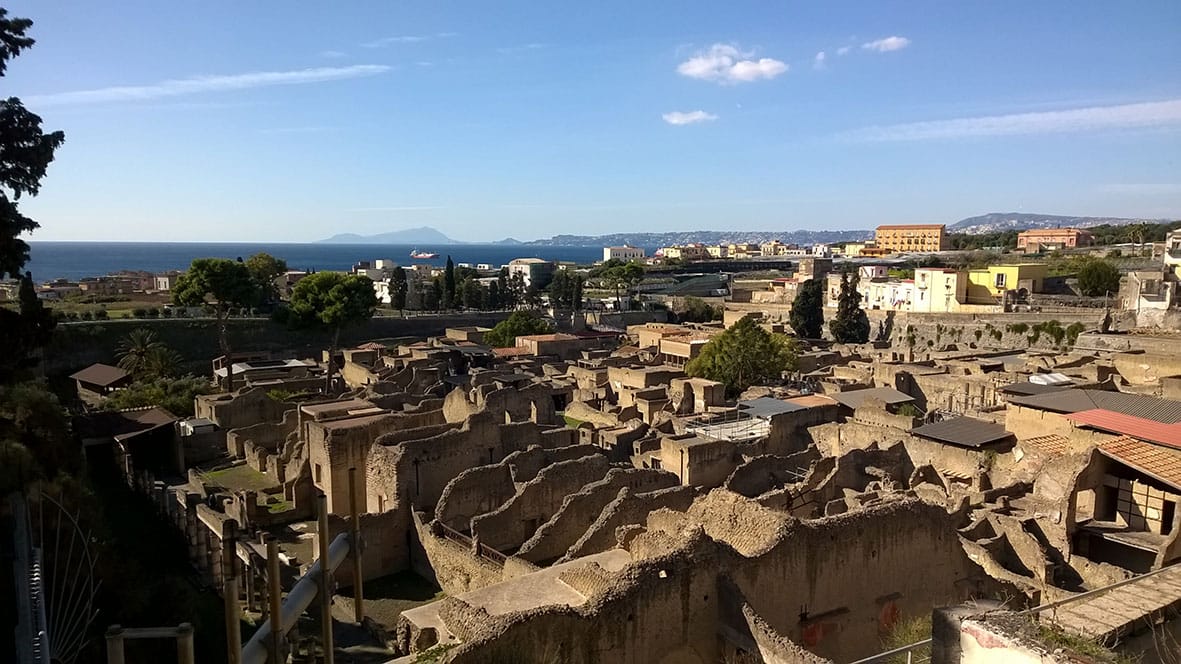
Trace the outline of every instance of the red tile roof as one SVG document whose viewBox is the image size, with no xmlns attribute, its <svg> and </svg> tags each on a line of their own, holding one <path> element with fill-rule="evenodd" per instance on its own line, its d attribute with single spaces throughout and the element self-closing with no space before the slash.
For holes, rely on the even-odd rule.
<svg viewBox="0 0 1181 664">
<path fill-rule="evenodd" d="M 1149 475 L 1176 488 L 1181 489 L 1181 450 L 1169 449 L 1126 436 L 1108 441 L 1099 446 L 1099 450 L 1104 454 L 1134 469 Z"/>
<path fill-rule="evenodd" d="M 1167 424 L 1139 417 L 1102 409 L 1092 409 L 1065 415 L 1065 417 L 1079 425 L 1112 433 L 1130 436 L 1146 441 L 1181 449 L 1181 423 Z"/>
</svg>

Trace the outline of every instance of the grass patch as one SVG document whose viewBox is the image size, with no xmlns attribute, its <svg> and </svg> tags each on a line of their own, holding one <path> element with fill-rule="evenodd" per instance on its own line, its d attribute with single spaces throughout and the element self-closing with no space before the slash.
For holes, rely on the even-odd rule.
<svg viewBox="0 0 1181 664">
<path fill-rule="evenodd" d="M 888 651 L 931 638 L 932 634 L 932 627 L 931 614 L 900 621 L 895 624 L 892 630 L 883 638 L 881 643 L 883 650 Z M 927 645 L 911 651 L 912 661 L 928 661 L 931 647 Z M 886 660 L 890 664 L 905 664 L 908 660 L 908 655 L 904 653 Z"/>
<path fill-rule="evenodd" d="M 566 425 L 570 428 L 576 429 L 585 422 L 584 421 L 567 415 L 563 415 Z"/>
<path fill-rule="evenodd" d="M 450 649 L 454 648 L 456 644 L 438 644 L 418 654 L 415 660 L 416 664 L 426 664 L 442 662 L 445 655 Z"/>
<path fill-rule="evenodd" d="M 1055 624 L 1048 622 L 1038 622 L 1036 626 L 1038 635 L 1045 646 L 1050 650 L 1061 649 L 1091 658 L 1093 661 L 1111 664 L 1136 664 L 1138 659 L 1117 653 L 1098 642 L 1092 639 L 1067 632 Z"/>
<path fill-rule="evenodd" d="M 203 479 L 212 484 L 232 490 L 250 490 L 261 491 L 276 486 L 276 482 L 267 475 L 253 469 L 247 463 L 202 474 Z"/>
</svg>

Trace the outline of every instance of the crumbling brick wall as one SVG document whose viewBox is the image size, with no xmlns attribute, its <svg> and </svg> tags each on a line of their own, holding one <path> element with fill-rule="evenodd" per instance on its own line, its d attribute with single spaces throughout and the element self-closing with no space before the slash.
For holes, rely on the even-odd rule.
<svg viewBox="0 0 1181 664">
<path fill-rule="evenodd" d="M 435 511 L 435 519 L 447 527 L 460 532 L 468 532 L 471 528 L 471 521 L 473 517 L 492 511 L 515 495 L 516 489 L 507 459 L 499 464 L 481 466 L 462 472 L 445 486 Z"/>
</svg>

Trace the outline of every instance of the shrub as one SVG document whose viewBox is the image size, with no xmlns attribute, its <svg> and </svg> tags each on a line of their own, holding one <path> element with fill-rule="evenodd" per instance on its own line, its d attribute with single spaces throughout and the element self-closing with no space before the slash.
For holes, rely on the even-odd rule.
<svg viewBox="0 0 1181 664">
<path fill-rule="evenodd" d="M 93 314 L 89 311 L 84 311 L 79 314 L 73 314 L 72 317 L 75 318 L 79 318 L 85 321 L 89 321 L 93 319 Z"/>
<path fill-rule="evenodd" d="M 146 308 L 137 308 L 132 309 L 132 316 L 135 318 L 145 318 L 147 314 Z"/>
<path fill-rule="evenodd" d="M 161 317 L 166 318 L 171 318 L 173 314 L 173 308 L 165 307 L 160 310 Z"/>
<path fill-rule="evenodd" d="M 93 312 L 93 318 L 96 320 L 108 320 L 109 316 L 108 311 L 101 308 Z"/>
<path fill-rule="evenodd" d="M 156 307 L 152 307 L 147 309 L 146 314 L 148 318 L 158 318 L 160 314 L 160 310 Z"/>
</svg>

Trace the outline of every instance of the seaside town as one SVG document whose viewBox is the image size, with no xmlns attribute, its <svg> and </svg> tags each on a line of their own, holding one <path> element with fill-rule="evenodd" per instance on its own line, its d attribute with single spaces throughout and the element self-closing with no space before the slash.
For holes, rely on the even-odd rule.
<svg viewBox="0 0 1181 664">
<path fill-rule="evenodd" d="M 579 266 L 529 258 L 493 265 L 414 266 L 387 259 L 361 260 L 348 272 L 289 271 L 281 258 L 199 259 L 184 273 L 107 275 L 74 283 L 16 284 L 9 297 L 56 318 L 55 339 L 41 350 L 37 372 L 66 386 L 73 438 L 90 472 L 106 468 L 152 517 L 200 588 L 218 596 L 223 623 L 204 623 L 228 661 L 516 661 L 672 661 L 813 662 L 888 661 L 891 650 L 936 661 L 969 661 L 972 649 L 1002 647 L 1006 662 L 1054 648 L 1095 657 L 1144 657 L 1171 640 L 1181 599 L 1181 511 L 1181 366 L 1175 357 L 1181 232 L 1169 225 L 1134 228 L 1135 242 L 1099 244 L 1085 228 L 1018 232 L 1013 249 L 955 251 L 942 225 L 881 226 L 872 242 L 802 248 L 778 243 L 664 247 L 651 256 L 636 246 L 603 247 L 601 262 Z M 103 625 L 109 662 L 144 632 L 193 640 L 189 627 Z M 58 310 L 113 311 L 124 304 L 113 296 L 156 298 L 159 308 L 78 317 Z M 37 600 L 36 576 L 26 576 L 19 591 Z M 35 644 L 37 621 L 19 624 Z"/>
<path fill-rule="evenodd" d="M 550 7 L 537 3 L 343 3 L 309 12 L 252 3 L 134 7 L 27 2 L 0 16 L 0 362 L 0 663 L 34 664 L 1181 664 L 1181 187 L 1175 179 L 1181 100 L 1158 97 L 1175 86 L 1177 6 L 1149 1 L 1121 7 L 950 4 L 935 13 L 903 3 L 678 6 L 674 14 L 643 2 Z M 1021 209 L 953 220 L 955 210 Z"/>
</svg>

